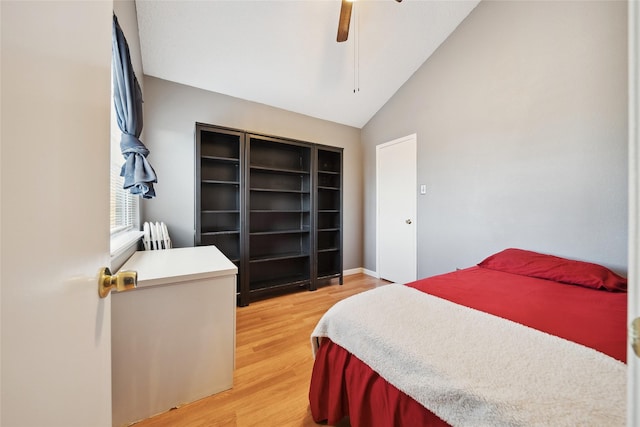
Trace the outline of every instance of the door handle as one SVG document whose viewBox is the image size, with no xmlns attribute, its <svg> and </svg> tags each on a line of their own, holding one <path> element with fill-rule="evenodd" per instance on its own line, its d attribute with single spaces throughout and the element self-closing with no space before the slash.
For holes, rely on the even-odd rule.
<svg viewBox="0 0 640 427">
<path fill-rule="evenodd" d="M 640 317 L 633 319 L 630 325 L 629 330 L 629 334 L 630 336 L 632 349 L 633 349 L 636 356 L 640 358 Z"/>
<path fill-rule="evenodd" d="M 412 220 L 410 219 L 406 219 L 406 224 L 411 224 L 412 222 Z"/>
<path fill-rule="evenodd" d="M 113 288 L 114 289 L 119 292 L 130 290 L 137 287 L 137 271 L 125 271 L 119 272 L 114 275 L 112 275 L 109 269 L 105 267 L 99 271 L 98 284 L 98 291 L 100 298 L 105 298 Z"/>
</svg>

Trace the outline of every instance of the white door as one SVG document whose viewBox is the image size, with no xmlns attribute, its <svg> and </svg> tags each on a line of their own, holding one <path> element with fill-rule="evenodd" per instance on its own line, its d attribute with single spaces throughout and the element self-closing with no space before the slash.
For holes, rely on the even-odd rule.
<svg viewBox="0 0 640 427">
<path fill-rule="evenodd" d="M 1 262 L 1 424 L 5 426 L 32 427 L 111 426 L 110 299 L 99 299 L 97 292 L 97 271 L 109 263 L 109 134 L 112 1 L 56 2 L 2 1 L 0 5 L 2 36 L 1 87 Z"/>
<path fill-rule="evenodd" d="M 640 4 L 636 1 L 628 1 L 629 19 L 628 37 L 629 43 L 629 155 L 629 207 L 629 272 L 628 315 L 629 325 L 635 319 L 640 318 L 640 82 Z M 628 350 L 628 383 L 627 404 L 628 408 L 627 425 L 631 427 L 640 426 L 640 366 L 640 357 L 635 355 L 630 346 Z"/>
<path fill-rule="evenodd" d="M 416 280 L 417 275 L 416 234 L 416 183 L 417 179 L 416 150 L 417 143 L 415 134 L 376 146 L 377 230 L 377 272 L 380 278 L 399 283 L 405 283 Z"/>
</svg>

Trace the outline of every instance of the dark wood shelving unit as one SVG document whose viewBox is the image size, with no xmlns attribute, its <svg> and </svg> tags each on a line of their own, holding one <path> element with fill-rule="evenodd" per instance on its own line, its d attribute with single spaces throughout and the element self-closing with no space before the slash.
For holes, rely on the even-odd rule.
<svg viewBox="0 0 640 427">
<path fill-rule="evenodd" d="M 315 244 L 315 264 L 314 275 L 317 286 L 323 282 L 338 278 L 340 284 L 343 284 L 343 269 L 342 248 L 343 234 L 342 230 L 343 214 L 343 199 L 342 195 L 343 179 L 343 171 L 342 149 L 326 147 L 316 147 L 316 164 L 315 197 L 316 201 L 315 222 L 316 227 Z"/>
<path fill-rule="evenodd" d="M 214 244 L 238 266 L 238 304 L 244 306 L 257 299 L 301 288 L 313 290 L 331 279 L 338 279 L 342 285 L 342 149 L 300 141 L 196 123 L 196 245 Z"/>
<path fill-rule="evenodd" d="M 249 289 L 250 299 L 303 287 L 311 290 L 312 277 L 310 269 L 312 252 L 311 215 L 312 205 L 311 186 L 312 146 L 308 144 L 248 133 L 246 150 L 247 162 L 246 180 L 248 188 L 247 199 L 249 216 L 246 226 L 250 229 L 245 243 L 248 249 L 249 269 Z"/>
<path fill-rule="evenodd" d="M 243 250 L 242 239 L 243 208 L 242 175 L 242 162 L 244 147 L 244 133 L 228 129 L 197 125 L 196 129 L 195 182 L 195 245 L 214 245 L 228 257 L 238 268 L 237 294 L 241 294 L 242 272 L 242 254 Z"/>
</svg>

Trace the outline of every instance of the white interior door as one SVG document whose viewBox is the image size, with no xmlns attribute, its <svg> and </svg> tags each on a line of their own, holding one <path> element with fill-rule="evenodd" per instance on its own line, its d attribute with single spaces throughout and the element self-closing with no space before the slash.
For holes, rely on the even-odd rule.
<svg viewBox="0 0 640 427">
<path fill-rule="evenodd" d="M 629 43 L 629 175 L 629 272 L 628 312 L 628 324 L 640 317 L 640 82 L 640 4 L 636 1 L 629 1 L 628 5 L 629 15 L 628 37 Z M 640 426 L 640 362 L 640 357 L 636 356 L 630 346 L 627 359 L 628 367 L 628 384 L 627 403 L 628 411 L 627 426 Z"/>
<path fill-rule="evenodd" d="M 109 134 L 112 1 L 57 2 L 1 1 L 2 52 L 1 75 L 2 109 L 1 194 L 2 284 L 1 307 L 1 425 L 6 426 L 50 427 L 89 426 L 111 426 L 110 299 L 99 299 L 97 291 L 97 271 L 109 263 Z"/>
<path fill-rule="evenodd" d="M 399 283 L 405 283 L 416 280 L 417 275 L 416 234 L 416 184 L 417 178 L 416 151 L 417 143 L 415 134 L 376 146 L 377 208 L 377 272 L 380 278 Z"/>
</svg>

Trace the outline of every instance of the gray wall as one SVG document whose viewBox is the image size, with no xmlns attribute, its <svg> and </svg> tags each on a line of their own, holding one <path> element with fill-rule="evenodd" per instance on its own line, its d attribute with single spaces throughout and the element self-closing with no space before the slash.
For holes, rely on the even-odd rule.
<svg viewBox="0 0 640 427">
<path fill-rule="evenodd" d="M 155 199 L 143 201 L 143 220 L 164 221 L 176 247 L 194 246 L 194 137 L 195 123 L 200 122 L 291 138 L 344 148 L 344 269 L 361 268 L 363 264 L 362 254 L 363 234 L 362 219 L 363 193 L 362 152 L 359 129 L 313 118 L 264 105 L 190 87 L 151 77 L 145 75 L 145 143 L 151 152 L 149 158 L 158 176 Z"/>
<path fill-rule="evenodd" d="M 365 218 L 364 267 L 375 272 L 375 145 L 417 132 L 418 144 L 418 183 L 427 185 L 427 195 L 418 196 L 418 278 L 476 264 L 489 254 L 512 246 L 601 263 L 625 273 L 627 264 L 627 6 L 625 2 L 573 2 L 483 1 L 363 129 L 361 136 L 364 148 Z"/>
<path fill-rule="evenodd" d="M 134 70 L 144 95 L 143 69 L 139 35 L 137 19 L 136 6 L 134 0 L 113 0 L 113 10 L 118 19 L 118 21 L 127 41 L 129 47 L 131 60 Z"/>
</svg>

